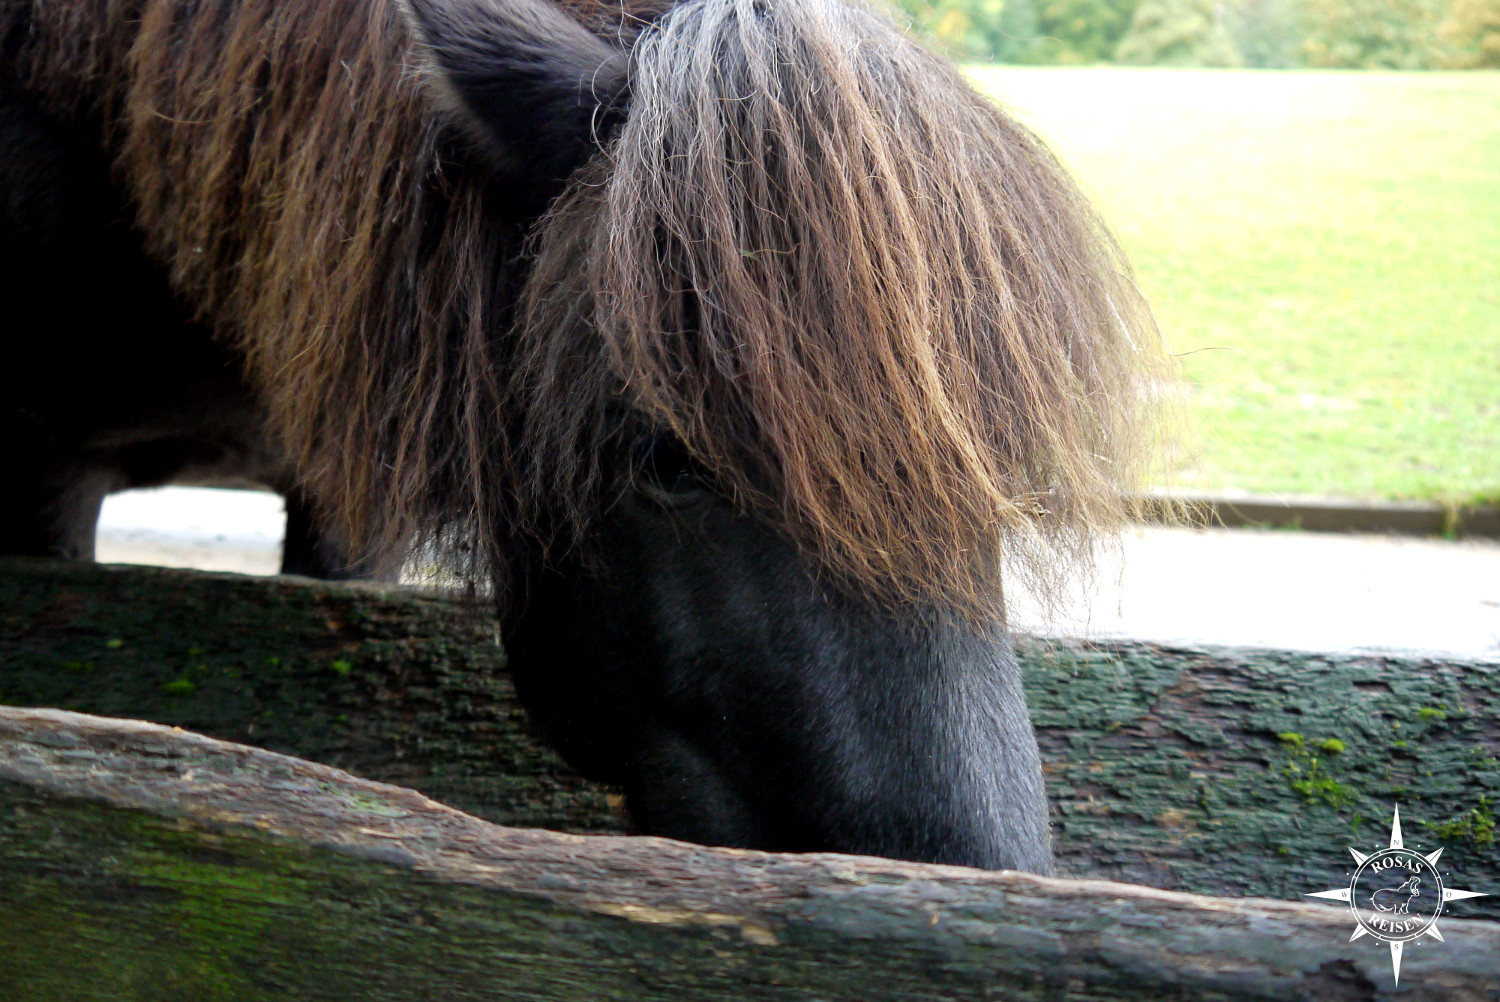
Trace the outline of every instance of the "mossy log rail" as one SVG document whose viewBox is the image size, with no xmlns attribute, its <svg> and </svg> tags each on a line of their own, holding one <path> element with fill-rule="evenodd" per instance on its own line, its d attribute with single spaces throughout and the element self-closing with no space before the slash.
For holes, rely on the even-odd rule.
<svg viewBox="0 0 1500 1002">
<path fill-rule="evenodd" d="M 705 848 L 655 838 L 573 835 L 491 825 L 402 788 L 365 781 L 328 767 L 157 725 L 48 710 L 3 709 L 0 722 L 0 995 L 37 1002 L 304 999 L 420 1000 L 889 999 L 1376 999 L 1393 994 L 1385 951 L 1346 941 L 1350 921 L 1342 909 L 1256 899 L 1217 899 L 1103 881 L 1054 879 L 834 855 L 783 855 Z M 1408 951 L 1403 982 L 1425 999 L 1488 999 L 1500 984 L 1500 923 L 1447 921 L 1443 949 Z"/>
<path fill-rule="evenodd" d="M 577 998 L 580 984 L 599 997 L 1132 997 L 1124 983 L 1142 984 L 1140 997 L 1375 997 L 1390 986 L 1386 951 L 1368 940 L 1342 946 L 1351 920 L 1343 908 L 1226 900 L 1248 895 L 1291 899 L 1347 880 L 1348 845 L 1369 851 L 1387 839 L 1392 805 L 1400 803 L 1408 847 L 1444 848 L 1443 864 L 1457 886 L 1497 895 L 1449 905 L 1445 943 L 1407 951 L 1401 984 L 1442 997 L 1500 998 L 1493 926 L 1453 920 L 1500 918 L 1500 859 L 1494 820 L 1500 805 L 1500 664 L 1378 655 L 1027 641 L 1020 646 L 1053 801 L 1054 843 L 1061 873 L 1223 896 L 1215 902 L 1119 885 L 1075 884 L 870 861 L 720 853 L 651 840 L 586 840 L 479 826 L 488 847 L 475 865 L 531 873 L 527 845 L 554 862 L 541 870 L 568 892 L 537 898 L 533 885 L 440 878 L 438 869 L 379 854 L 392 837 L 283 825 L 257 830 L 254 816 L 302 818 L 300 800 L 267 789 L 264 809 L 214 808 L 158 766 L 176 753 L 132 725 L 37 715 L 14 747 L 51 748 L 54 772 L 103 748 L 149 748 L 94 763 L 95 789 L 55 774 L 7 772 L 0 840 L 0 955 L 0 998 Z M 420 590 L 0 559 L 0 703 L 147 719 L 323 763 L 414 790 L 493 823 L 592 834 L 629 833 L 618 796 L 573 774 L 529 729 L 504 672 L 504 652 L 484 611 Z M 350 987 L 355 955 L 304 937 L 302 957 L 341 957 L 320 987 L 295 978 L 295 953 L 276 954 L 256 981 L 259 935 L 296 949 L 282 927 L 369 943 L 394 928 L 387 957 L 414 964 L 410 995 Z M 118 957 L 86 968 L 111 990 L 90 995 L 76 978 L 51 996 L 6 988 L 39 972 L 24 956 L 66 957 L 65 944 L 110 926 L 122 929 Z M 177 734 L 216 763 L 251 763 L 223 788 L 245 806 L 265 769 L 318 770 Z M 398 921 L 370 902 L 438 899 L 457 925 L 433 939 L 416 904 Z M 247 902 L 247 924 L 218 954 L 192 937 L 221 935 L 211 901 Z M 610 882 L 618 860 L 629 864 L 665 896 L 656 905 Z M 941 917 L 929 935 L 892 919 L 900 908 L 927 916 L 926 894 Z M 765 953 L 747 914 L 788 942 L 820 945 Z M 95 735 L 72 749 L 37 735 L 38 724 Z M 495 951 L 447 956 L 448 937 L 476 944 L 495 934 Z M 171 873 L 218 860 L 221 868 L 177 888 Z M 1210 932 L 1189 944 L 1169 930 L 1175 921 Z M 500 936 L 492 908 L 526 915 Z M 681 915 L 682 880 L 705 896 Z M 480 970 L 502 972 L 504 983 L 480 989 Z M 799 899 L 793 884 L 834 889 Z M 338 913 L 319 926 L 313 903 Z M 416 794 L 379 788 L 406 806 Z M 677 962 L 702 975 L 672 976 Z M 439 957 L 456 967 L 441 982 Z"/>
</svg>

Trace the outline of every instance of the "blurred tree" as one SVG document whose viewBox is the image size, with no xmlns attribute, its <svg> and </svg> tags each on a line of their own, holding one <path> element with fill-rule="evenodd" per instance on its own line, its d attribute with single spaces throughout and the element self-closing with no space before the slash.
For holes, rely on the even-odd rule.
<svg viewBox="0 0 1500 1002">
<path fill-rule="evenodd" d="M 1432 68 L 1446 63 L 1445 47 L 1438 37 L 1437 27 L 1446 12 L 1442 0 L 1303 0 L 1303 53 L 1307 65 L 1322 67 L 1411 69 Z"/>
<path fill-rule="evenodd" d="M 1115 55 L 1118 62 L 1136 65 L 1225 67 L 1242 65 L 1242 59 L 1228 30 L 1220 8 L 1211 0 L 1144 0 L 1136 10 L 1129 30 L 1119 42 Z"/>
<path fill-rule="evenodd" d="M 993 59 L 999 57 L 998 36 L 1002 13 L 1003 0 L 893 0 L 898 16 L 904 15 L 916 32 L 925 36 L 956 58 Z"/>
<path fill-rule="evenodd" d="M 1449 47 L 1445 63 L 1456 68 L 1500 68 L 1500 0 L 1455 0 L 1446 17 L 1439 27 L 1439 37 Z"/>
<path fill-rule="evenodd" d="M 1113 57 L 1117 45 L 1128 29 L 1140 0 L 1036 0 L 1036 9 L 1038 41 L 1036 47 L 1038 61 L 1060 64 L 1079 64 L 1109 62 Z"/>
<path fill-rule="evenodd" d="M 1294 68 L 1301 65 L 1303 40 L 1298 0 L 1242 0 L 1226 13 L 1225 21 L 1232 38 L 1246 66 L 1256 68 Z"/>
<path fill-rule="evenodd" d="M 1128 27 L 1138 0 L 892 0 L 899 12 L 904 14 L 914 29 L 937 41 L 939 45 L 958 57 L 997 59 L 1009 63 L 1075 64 L 1109 62 L 1120 37 Z"/>
<path fill-rule="evenodd" d="M 892 0 L 890 5 L 898 19 L 909 24 L 913 32 L 937 43 L 939 48 L 953 51 L 953 46 L 939 35 L 938 26 L 943 14 L 943 9 L 939 5 L 928 0 Z M 956 55 L 965 54 L 956 52 Z"/>
<path fill-rule="evenodd" d="M 1039 20 L 1034 0 L 1005 0 L 998 23 L 996 55 L 1001 62 L 1022 64 L 1041 61 Z"/>
<path fill-rule="evenodd" d="M 955 57 L 1017 63 L 1073 65 L 1114 61 L 1142 65 L 1289 67 L 1301 66 L 1367 68 L 1500 67 L 1500 0 L 887 0 L 912 26 Z"/>
</svg>

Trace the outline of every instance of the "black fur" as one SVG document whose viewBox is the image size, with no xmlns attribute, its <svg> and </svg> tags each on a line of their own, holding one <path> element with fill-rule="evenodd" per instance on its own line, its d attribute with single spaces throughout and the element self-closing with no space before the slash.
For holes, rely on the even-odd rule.
<svg viewBox="0 0 1500 1002">
<path fill-rule="evenodd" d="M 6 444 L 10 488 L 0 494 L 0 552 L 92 560 L 97 519 L 104 496 L 117 490 L 173 484 L 268 488 L 293 495 L 296 474 L 282 459 L 266 430 L 266 415 L 242 377 L 240 362 L 200 325 L 191 322 L 167 285 L 165 270 L 142 253 L 124 199 L 112 181 L 109 161 L 75 124 L 53 120 L 5 73 L 0 73 L 0 355 L 0 440 Z M 311 576 L 344 577 L 351 573 L 343 548 L 325 533 L 311 505 L 294 495 L 283 570 Z"/>
<path fill-rule="evenodd" d="M 577 166 L 596 151 L 618 128 L 626 106 L 627 58 L 558 10 L 549 0 L 505 0 L 493 3 L 456 3 L 451 0 L 400 0 L 425 41 L 440 79 L 499 171 L 525 180 L 536 209 L 543 208 Z"/>
<path fill-rule="evenodd" d="M 1047 872 L 1050 858 L 1040 764 L 1016 661 L 1001 630 L 982 633 L 935 616 L 905 622 L 825 590 L 787 539 L 740 515 L 715 494 L 672 476 L 653 486 L 648 468 L 641 488 L 616 504 L 597 528 L 598 569 L 568 564 L 535 571 L 528 611 L 507 621 L 505 635 L 518 690 L 566 755 L 585 772 L 625 786 L 633 816 L 643 830 L 701 842 L 786 851 L 836 851 Z"/>
</svg>

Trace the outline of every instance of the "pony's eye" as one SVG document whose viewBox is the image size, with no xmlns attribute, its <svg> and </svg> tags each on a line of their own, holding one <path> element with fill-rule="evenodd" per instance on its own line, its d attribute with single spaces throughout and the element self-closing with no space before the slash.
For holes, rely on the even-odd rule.
<svg viewBox="0 0 1500 1002">
<path fill-rule="evenodd" d="M 706 481 L 701 468 L 692 458 L 685 447 L 675 436 L 662 432 L 656 432 L 639 445 L 639 481 L 642 487 L 654 496 L 675 503 L 695 500 L 707 495 Z"/>
</svg>

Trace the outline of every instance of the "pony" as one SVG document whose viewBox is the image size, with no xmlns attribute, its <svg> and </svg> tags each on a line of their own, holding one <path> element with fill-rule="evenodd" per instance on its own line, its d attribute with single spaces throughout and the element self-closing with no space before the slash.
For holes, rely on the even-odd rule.
<svg viewBox="0 0 1500 1002">
<path fill-rule="evenodd" d="M 621 786 L 636 830 L 721 846 L 850 853 L 1045 872 L 1052 866 L 1041 764 L 1004 618 L 1003 577 L 1044 587 L 1085 564 L 1092 541 L 1127 519 L 1152 434 L 1150 395 L 1161 370 L 1157 334 L 1118 246 L 1044 144 L 878 11 L 837 0 L 0 0 L 0 282 L 9 315 L 0 345 L 1 415 L 16 490 L 4 502 L 0 550 L 89 559 L 100 497 L 125 485 L 174 482 L 254 482 L 286 493 L 295 515 L 292 570 L 328 575 L 386 573 L 410 552 L 435 556 L 497 614 L 520 698 L 545 734 L 582 773 Z"/>
</svg>

